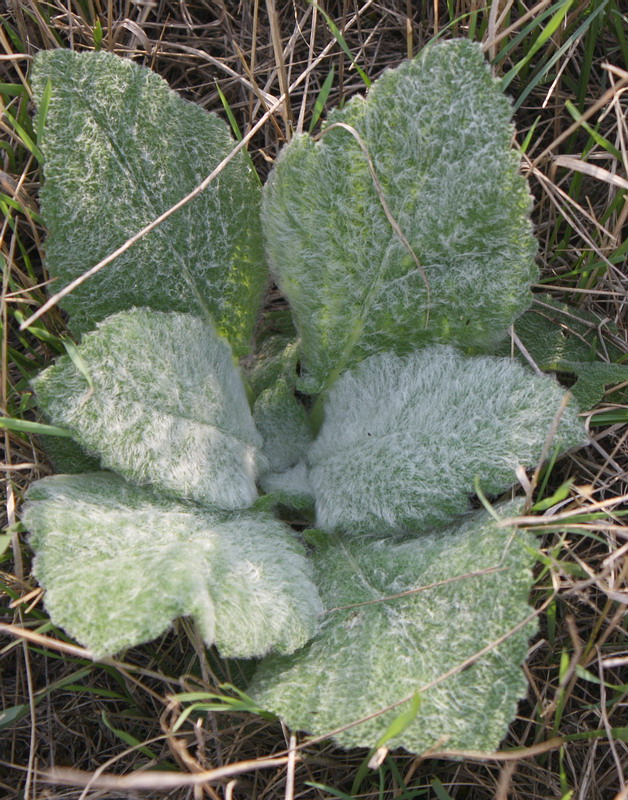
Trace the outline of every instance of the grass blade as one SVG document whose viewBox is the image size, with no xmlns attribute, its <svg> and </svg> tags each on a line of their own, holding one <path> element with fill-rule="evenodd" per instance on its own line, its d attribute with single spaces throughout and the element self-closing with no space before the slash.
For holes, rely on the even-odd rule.
<svg viewBox="0 0 628 800">
<path fill-rule="evenodd" d="M 551 18 L 549 23 L 543 29 L 536 40 L 523 57 L 502 79 L 501 84 L 502 91 L 505 91 L 512 81 L 518 74 L 532 59 L 538 51 L 550 38 L 560 26 L 573 2 L 573 0 L 564 0 L 559 5 L 557 10 Z"/>
<path fill-rule="evenodd" d="M 20 432 L 43 435 L 55 436 L 71 438 L 72 434 L 68 430 L 58 427 L 26 420 L 17 419 L 9 417 L 0 417 L 0 428 Z"/>
</svg>

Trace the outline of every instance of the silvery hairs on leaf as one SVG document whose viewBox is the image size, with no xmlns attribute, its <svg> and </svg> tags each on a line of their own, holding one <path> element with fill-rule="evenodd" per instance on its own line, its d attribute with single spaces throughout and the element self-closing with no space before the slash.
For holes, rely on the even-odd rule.
<svg viewBox="0 0 628 800">
<path fill-rule="evenodd" d="M 46 242 L 46 267 L 54 279 L 50 291 L 55 292 L 104 258 L 197 186 L 236 146 L 224 120 L 179 97 L 158 75 L 129 61 L 107 53 L 78 53 L 62 49 L 40 53 L 33 62 L 32 83 L 36 100 L 40 104 L 49 80 L 52 90 L 40 144 L 45 157 L 44 184 L 41 194 L 42 213 L 49 232 Z M 147 306 L 160 310 L 189 311 L 202 318 L 214 317 L 219 331 L 227 336 L 238 356 L 247 352 L 266 278 L 259 219 L 260 188 L 242 152 L 229 163 L 209 188 L 63 300 L 73 331 L 83 332 L 110 314 L 135 306 Z"/>
<path fill-rule="evenodd" d="M 514 483 L 516 466 L 536 466 L 565 394 L 553 378 L 535 375 L 514 360 L 489 357 L 465 357 L 450 346 L 434 345 L 404 358 L 387 353 L 370 357 L 340 378 L 326 398 L 324 425 L 309 452 L 309 483 L 316 500 L 318 528 L 379 533 L 419 529 L 448 522 L 468 507 L 468 495 L 473 494 L 476 475 L 484 492 L 496 495 Z M 564 411 L 551 447 L 561 451 L 587 441 L 573 401 Z"/>
<path fill-rule="evenodd" d="M 85 335 L 77 351 L 79 366 L 65 355 L 33 381 L 40 405 L 53 424 L 69 429 L 86 450 L 101 457 L 102 465 L 139 484 L 152 484 L 173 494 L 224 509 L 249 507 L 257 496 L 255 485 L 256 451 L 262 443 L 253 422 L 240 373 L 234 365 L 229 345 L 208 325 L 191 315 L 135 309 L 108 317 L 95 331 Z"/>
<path fill-rule="evenodd" d="M 529 288 L 538 273 L 534 263 L 536 248 L 529 221 L 530 199 L 525 180 L 519 175 L 519 156 L 512 149 L 511 105 L 491 76 L 479 45 L 466 40 L 457 40 L 426 47 L 415 59 L 386 72 L 373 84 L 366 99 L 357 97 L 330 115 L 324 135 L 318 140 L 298 135 L 284 148 L 265 187 L 262 213 L 270 266 L 290 304 L 300 338 L 305 391 L 315 392 L 328 385 L 342 370 L 370 354 L 390 349 L 402 355 L 428 342 L 453 343 L 472 351 L 491 349 L 505 334 L 510 323 L 531 304 Z M 383 211 L 382 198 L 418 260 L 420 268 Z M 366 148 L 381 189 L 380 197 L 361 144 Z M 345 128 L 333 126 L 340 122 L 356 130 L 360 142 Z"/>
<path fill-rule="evenodd" d="M 300 463 L 280 473 L 274 472 L 268 472 L 260 476 L 260 487 L 266 494 L 256 501 L 255 507 L 268 505 L 272 507 L 278 504 L 305 512 L 308 519 L 313 518 L 314 510 L 314 497 L 310 486 L 307 468 L 304 462 Z"/>
<path fill-rule="evenodd" d="M 621 363 L 623 351 L 615 345 L 610 337 L 601 340 L 600 319 L 580 308 L 577 309 L 556 301 L 548 295 L 536 295 L 534 306 L 518 319 L 514 328 L 517 335 L 528 353 L 540 369 L 572 374 L 577 377 L 570 389 L 576 401 L 583 410 L 592 408 L 601 402 L 608 386 L 624 384 L 628 379 L 628 365 Z M 500 353 L 507 354 L 510 349 L 510 342 L 504 342 L 500 347 Z M 518 358 L 523 359 L 522 353 L 517 352 Z M 608 330 L 608 320 L 604 326 Z"/>
<path fill-rule="evenodd" d="M 45 452 L 47 458 L 57 473 L 73 474 L 97 471 L 101 468 L 99 459 L 88 455 L 80 445 L 73 439 L 69 437 L 44 435 L 37 438 Z"/>
<path fill-rule="evenodd" d="M 51 619 L 100 658 L 153 639 L 168 629 L 173 620 L 186 614 L 193 617 L 206 644 L 216 644 L 223 657 L 258 657 L 272 650 L 289 653 L 305 644 L 315 631 L 321 606 L 304 551 L 289 528 L 266 514 L 215 512 L 154 494 L 150 489 L 132 486 L 109 472 L 74 476 L 55 476 L 38 481 L 30 488 L 23 519 L 32 534 L 30 542 L 36 553 L 34 571 L 45 592 L 45 603 Z"/>
<path fill-rule="evenodd" d="M 280 473 L 297 464 L 304 456 L 312 440 L 312 435 L 307 419 L 306 409 L 297 399 L 294 392 L 297 379 L 298 346 L 294 340 L 279 335 L 266 338 L 261 344 L 256 363 L 247 375 L 252 390 L 257 395 L 253 408 L 253 414 L 256 427 L 263 439 L 263 453 L 266 469 Z"/>
<path fill-rule="evenodd" d="M 305 455 L 312 441 L 312 435 L 309 427 L 305 408 L 295 397 L 293 387 L 288 380 L 282 377 L 278 379 L 274 386 L 263 391 L 257 399 L 254 406 L 254 419 L 256 427 L 263 439 L 262 452 L 270 470 L 280 473 L 296 465 Z"/>
<path fill-rule="evenodd" d="M 530 553 L 525 546 L 533 544 L 533 537 L 498 527 L 483 510 L 441 533 L 424 532 L 420 537 L 401 543 L 366 540 L 338 540 L 322 546 L 313 557 L 325 612 L 321 632 L 303 649 L 288 657 L 270 657 L 262 662 L 249 692 L 259 705 L 279 715 L 289 727 L 322 736 L 409 697 L 455 667 L 461 666 L 479 651 L 504 637 L 531 614 L 527 601 L 532 582 Z M 421 692 L 418 718 L 401 734 L 386 744 L 419 753 L 429 748 L 492 751 L 498 746 L 515 714 L 518 700 L 526 694 L 526 680 L 521 668 L 536 626 L 532 620 L 465 669 Z M 334 736 L 342 747 L 374 747 L 394 718 L 408 707 L 403 705 Z M 401 597 L 390 596 L 464 575 L 461 579 Z M 518 512 L 514 503 L 497 510 L 508 516 Z M 497 567 L 491 574 L 467 575 Z"/>
</svg>

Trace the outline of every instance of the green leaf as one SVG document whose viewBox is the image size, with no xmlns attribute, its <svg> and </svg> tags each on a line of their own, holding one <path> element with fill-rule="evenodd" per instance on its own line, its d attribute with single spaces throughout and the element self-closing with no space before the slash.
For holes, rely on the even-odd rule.
<svg viewBox="0 0 628 800">
<path fill-rule="evenodd" d="M 325 784 L 318 783 L 306 780 L 305 785 L 330 794 L 332 798 L 336 798 L 339 800 L 355 800 L 355 797 Z"/>
<path fill-rule="evenodd" d="M 271 389 L 280 378 L 288 379 L 293 386 L 297 379 L 298 349 L 296 341 L 296 336 L 289 311 L 280 314 L 275 312 L 266 321 L 271 327 L 261 339 L 256 350 L 255 356 L 244 360 L 247 379 L 255 396 L 259 396 L 265 389 Z"/>
<path fill-rule="evenodd" d="M 571 478 L 561 484 L 552 495 L 537 502 L 532 506 L 532 511 L 545 511 L 568 497 L 574 479 Z"/>
<path fill-rule="evenodd" d="M 332 63 L 330 71 L 324 81 L 315 102 L 308 132 L 311 134 L 315 127 L 322 113 L 328 98 L 334 79 L 334 67 Z"/>
<path fill-rule="evenodd" d="M 43 156 L 41 151 L 34 141 L 35 136 L 31 130 L 27 130 L 12 114 L 6 106 L 3 110 L 3 115 L 10 123 L 11 127 L 19 137 L 20 144 L 30 151 L 40 164 L 43 160 Z M 29 129 L 30 129 L 30 120 L 26 120 L 29 122 Z"/>
<path fill-rule="evenodd" d="M 99 18 L 98 18 L 92 30 L 93 37 L 95 50 L 98 52 L 101 48 L 103 36 L 103 30 L 102 25 Z"/>
<path fill-rule="evenodd" d="M 608 363 L 602 361 L 590 362 L 580 362 L 564 360 L 560 364 L 558 370 L 574 374 L 578 377 L 570 390 L 583 409 L 589 409 L 601 402 L 608 386 L 623 384 L 628 380 L 628 365 Z"/>
<path fill-rule="evenodd" d="M 593 315 L 554 300 L 545 294 L 536 297 L 535 306 L 523 315 L 515 324 L 515 332 L 535 362 L 542 370 L 566 373 L 576 375 L 576 380 L 570 390 L 582 409 L 590 409 L 601 401 L 607 386 L 628 381 L 628 365 L 613 363 L 612 359 L 622 358 L 622 350 L 600 337 L 600 320 Z M 504 345 L 499 350 L 504 355 L 509 347 Z"/>
<path fill-rule="evenodd" d="M 608 412 L 598 413 L 591 417 L 591 427 L 605 427 L 616 424 L 623 424 L 628 423 L 628 409 L 618 408 Z"/>
<path fill-rule="evenodd" d="M 189 315 L 137 309 L 108 317 L 95 332 L 85 335 L 77 353 L 83 369 L 65 355 L 33 381 L 42 407 L 48 419 L 69 429 L 87 453 L 99 456 L 103 465 L 140 484 L 150 483 L 173 494 L 226 509 L 250 506 L 257 495 L 255 487 L 255 457 L 261 440 L 254 426 L 240 374 L 234 366 L 228 344 L 202 321 Z M 91 376 L 92 388 L 88 384 L 84 370 Z"/>
<path fill-rule="evenodd" d="M 308 454 L 309 482 L 316 500 L 317 526 L 329 530 L 337 527 L 380 534 L 449 522 L 454 515 L 466 511 L 474 488 L 474 476 L 479 475 L 481 490 L 494 495 L 514 484 L 517 465 L 535 466 L 565 394 L 552 378 L 533 375 L 515 360 L 489 357 L 465 357 L 451 347 L 435 345 L 406 357 L 384 354 L 372 357 L 343 375 L 327 397 L 324 425 Z M 563 450 L 587 441 L 585 432 L 573 404 L 565 409 L 552 446 Z"/>
<path fill-rule="evenodd" d="M 441 781 L 437 778 L 433 778 L 430 782 L 430 784 L 435 793 L 437 800 L 454 800 L 450 794 L 446 791 Z"/>
<path fill-rule="evenodd" d="M 306 511 L 313 509 L 314 503 L 314 498 L 305 463 L 300 463 L 283 472 L 267 472 L 260 477 L 260 485 L 266 495 L 258 500 L 256 504 L 260 503 L 265 506 L 285 505 L 297 510 Z"/>
<path fill-rule="evenodd" d="M 540 33 L 532 45 L 526 48 L 524 57 L 515 65 L 510 70 L 501 80 L 501 85 L 504 90 L 509 86 L 512 81 L 525 65 L 528 64 L 541 47 L 549 40 L 559 27 L 572 4 L 575 0 L 563 0 L 558 6 L 557 10 L 552 16 L 549 22 Z"/>
<path fill-rule="evenodd" d="M 281 473 L 296 465 L 304 456 L 312 440 L 312 434 L 305 407 L 295 395 L 297 379 L 298 347 L 295 341 L 295 333 L 290 317 L 275 311 L 265 322 L 270 328 L 262 339 L 255 359 L 248 360 L 247 379 L 256 398 L 253 408 L 255 424 L 263 439 L 262 453 L 264 460 L 262 472 L 268 471 Z"/>
<path fill-rule="evenodd" d="M 263 439 L 262 452 L 268 464 L 269 469 L 276 472 L 282 472 L 294 466 L 305 456 L 312 439 L 305 408 L 295 397 L 293 386 L 284 378 L 280 378 L 273 387 L 265 390 L 257 399 L 254 406 L 254 419 L 256 427 Z"/>
<path fill-rule="evenodd" d="M 389 541 L 344 540 L 322 548 L 313 556 L 325 611 L 322 630 L 309 645 L 289 657 L 271 657 L 263 661 L 248 693 L 263 707 L 281 716 L 289 727 L 322 736 L 394 705 L 391 709 L 333 736 L 342 747 L 374 747 L 399 715 L 399 706 L 420 692 L 422 700 L 415 719 L 387 744 L 420 753 L 431 747 L 492 751 L 497 747 L 515 713 L 518 700 L 526 693 L 526 679 L 520 667 L 526 657 L 528 642 L 536 627 L 529 617 L 528 595 L 532 582 L 531 557 L 526 547 L 533 541 L 530 536 L 501 528 L 483 511 L 468 517 L 463 523 L 439 533 L 422 532 L 420 537 L 396 544 Z M 499 510 L 506 516 L 517 512 L 520 504 L 508 504 Z M 407 593 L 424 586 L 424 591 Z"/>
<path fill-rule="evenodd" d="M 31 709 L 29 704 L 21 704 L 9 707 L 1 711 L 0 712 L 0 731 L 10 727 L 15 723 L 29 714 Z"/>
<path fill-rule="evenodd" d="M 41 423 L 9 417 L 0 417 L 0 428 L 3 429 L 35 434 L 40 434 L 52 437 L 71 438 L 72 434 L 69 430 Z"/>
<path fill-rule="evenodd" d="M 46 589 L 45 604 L 52 621 L 91 650 L 96 659 L 149 640 L 166 631 L 175 617 L 192 615 L 207 645 L 215 643 L 224 657 L 255 657 L 274 649 L 287 653 L 305 644 L 315 630 L 320 603 L 303 550 L 288 527 L 264 514 L 214 512 L 154 494 L 151 490 L 126 484 L 121 478 L 106 472 L 75 476 L 56 476 L 38 481 L 30 488 L 24 518 L 36 555 L 34 569 L 39 582 Z"/>
<path fill-rule="evenodd" d="M 222 91 L 222 90 L 217 80 L 215 85 L 224 110 L 227 116 L 232 131 L 238 142 L 242 141 L 243 137 L 239 126 L 226 97 Z M 261 188 L 262 182 L 255 168 L 251 157 L 249 151 L 245 148 L 243 152 L 247 163 L 250 167 L 256 181 Z"/>
<path fill-rule="evenodd" d="M 318 10 L 326 20 L 332 34 L 343 51 L 350 61 L 350 69 L 355 68 L 367 88 L 371 86 L 372 82 L 361 67 L 358 65 L 356 60 L 353 56 L 342 34 L 330 16 L 317 4 L 317 10 Z"/>
<path fill-rule="evenodd" d="M 302 389 L 313 393 L 330 386 L 343 370 L 372 353 L 390 349 L 402 354 L 432 341 L 456 343 L 471 350 L 490 348 L 505 335 L 509 325 L 530 303 L 529 287 L 538 273 L 533 261 L 536 248 L 528 218 L 530 199 L 525 181 L 519 174 L 519 157 L 511 148 L 510 102 L 501 94 L 484 61 L 480 46 L 463 39 L 424 48 L 416 59 L 387 72 L 373 85 L 366 100 L 359 96 L 331 115 L 319 141 L 297 135 L 283 151 L 265 187 L 263 209 L 268 257 L 279 284 L 290 303 L 301 342 Z"/>
<path fill-rule="evenodd" d="M 122 245 L 127 239 L 192 191 L 236 146 L 221 118 L 181 99 L 158 75 L 129 61 L 104 52 L 80 53 L 60 49 L 39 53 L 33 67 L 32 81 L 37 103 L 45 105 L 48 81 L 52 87 L 40 141 L 45 160 L 45 180 L 41 195 L 42 211 L 49 233 L 46 243 L 47 269 L 56 280 L 50 288 L 54 293 Z M 193 313 L 206 319 L 214 317 L 219 331 L 228 337 L 237 355 L 247 352 L 266 279 L 259 221 L 260 187 L 242 152 L 227 165 L 208 189 L 61 301 L 70 314 L 73 330 L 82 333 L 110 314 L 136 306 Z"/>
<path fill-rule="evenodd" d="M 8 550 L 12 543 L 12 539 L 11 535 L 7 533 L 2 533 L 4 534 L 0 534 L 0 556 L 4 555 L 4 553 Z"/>
<path fill-rule="evenodd" d="M 147 747 L 142 745 L 140 741 L 137 738 L 125 731 L 112 726 L 107 717 L 104 708 L 101 712 L 101 717 L 106 727 L 128 746 L 136 749 L 150 759 L 157 759 L 158 757 L 154 751 Z"/>
<path fill-rule="evenodd" d="M 91 392 L 94 390 L 93 382 L 86 366 L 83 361 L 76 345 L 72 340 L 66 339 L 63 343 L 68 357 L 78 371 L 85 379 Z"/>
<path fill-rule="evenodd" d="M 399 714 L 390 724 L 387 729 L 377 742 L 375 747 L 379 748 L 385 745 L 392 739 L 402 734 L 406 729 L 416 718 L 419 711 L 421 697 L 417 690 L 409 702 L 410 706 Z"/>
<path fill-rule="evenodd" d="M 298 512 L 298 521 L 300 525 L 306 520 L 312 520 L 314 516 L 314 500 L 312 496 L 302 491 L 293 491 L 283 488 L 273 488 L 273 481 L 277 477 L 277 473 L 269 473 L 261 479 L 262 489 L 266 484 L 268 493 L 261 496 L 253 505 L 252 509 L 261 511 L 274 512 L 284 519 L 282 512 L 287 512 L 292 515 Z M 281 472 L 280 477 L 286 474 Z"/>
<path fill-rule="evenodd" d="M 100 469 L 100 460 L 87 454 L 79 444 L 71 438 L 48 436 L 44 435 L 39 438 L 48 459 L 56 472 L 72 474 L 96 471 Z"/>
</svg>

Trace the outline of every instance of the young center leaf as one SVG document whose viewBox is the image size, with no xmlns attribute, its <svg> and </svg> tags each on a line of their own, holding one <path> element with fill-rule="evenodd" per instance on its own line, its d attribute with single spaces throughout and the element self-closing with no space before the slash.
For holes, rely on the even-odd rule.
<svg viewBox="0 0 628 800">
<path fill-rule="evenodd" d="M 40 53 L 33 64 L 32 83 L 36 99 L 40 103 L 48 85 L 52 86 L 40 143 L 45 159 L 41 206 L 49 234 L 46 243 L 46 266 L 54 280 L 50 291 L 55 292 L 104 258 L 197 186 L 236 146 L 224 121 L 176 95 L 161 78 L 148 69 L 108 53 L 78 53 L 62 49 Z M 260 189 L 244 156 L 238 153 L 204 192 L 62 300 L 74 331 L 83 332 L 108 315 L 135 306 L 146 306 L 159 310 L 188 311 L 204 319 L 213 318 L 238 355 L 247 353 L 266 278 L 259 221 Z"/>
<path fill-rule="evenodd" d="M 366 99 L 357 97 L 331 115 L 319 141 L 297 135 L 281 154 L 264 190 L 263 212 L 268 258 L 280 286 L 289 301 L 300 338 L 304 390 L 314 393 L 330 386 L 343 369 L 376 352 L 391 350 L 403 354 L 430 342 L 454 343 L 473 351 L 490 349 L 504 336 L 510 323 L 530 304 L 529 288 L 537 273 L 534 261 L 536 247 L 528 217 L 530 198 L 524 179 L 519 175 L 519 158 L 511 148 L 510 102 L 500 93 L 478 45 L 463 39 L 426 47 L 415 59 L 389 71 L 374 83 Z"/>
<path fill-rule="evenodd" d="M 302 460 L 313 438 L 305 407 L 294 394 L 298 378 L 298 366 L 299 354 L 296 336 L 289 310 L 271 312 L 265 321 L 265 329 L 259 331 L 257 338 L 258 346 L 255 358 L 246 360 L 248 368 L 246 374 L 247 380 L 255 397 L 253 412 L 255 424 L 263 439 L 262 453 L 263 457 L 262 487 L 267 477 L 272 481 L 276 472 L 278 476 Z"/>
<path fill-rule="evenodd" d="M 305 455 L 312 440 L 312 435 L 308 424 L 306 411 L 303 405 L 299 403 L 294 394 L 294 387 L 287 378 L 280 377 L 272 388 L 265 390 L 256 400 L 254 408 L 254 418 L 256 427 L 263 439 L 263 454 L 271 471 L 281 473 L 297 464 Z"/>
<path fill-rule="evenodd" d="M 466 357 L 451 347 L 437 344 L 405 357 L 388 354 L 374 355 L 343 375 L 331 390 L 325 405 L 325 421 L 308 454 L 310 487 L 316 499 L 317 526 L 329 530 L 338 528 L 376 533 L 410 530 L 446 523 L 468 508 L 468 496 L 473 493 L 476 475 L 485 493 L 497 494 L 515 482 L 516 465 L 535 466 L 565 395 L 552 378 L 534 375 L 514 360 L 489 357 Z M 552 445 L 564 450 L 587 440 L 573 403 L 565 408 Z"/>
<path fill-rule="evenodd" d="M 178 496 L 226 509 L 250 507 L 257 495 L 255 486 L 256 452 L 262 443 L 253 422 L 240 374 L 234 365 L 229 345 L 208 325 L 191 315 L 135 309 L 114 315 L 101 322 L 97 330 L 85 335 L 73 359 L 65 355 L 33 381 L 41 407 L 53 424 L 69 429 L 88 452 L 100 456 L 102 466 L 111 469 L 138 484 L 153 484 Z"/>
<path fill-rule="evenodd" d="M 215 512 L 161 496 L 146 488 L 133 486 L 108 472 L 76 476 L 56 476 L 39 481 L 30 488 L 24 518 L 36 554 L 34 572 L 45 591 L 45 603 L 51 619 L 100 658 L 150 640 L 163 633 L 178 616 L 193 616 L 207 645 L 215 643 L 224 657 L 258 657 L 272 650 L 288 654 L 305 643 L 314 633 L 322 606 L 311 578 L 311 567 L 291 529 L 266 514 Z"/>
<path fill-rule="evenodd" d="M 492 751 L 498 746 L 527 687 L 521 667 L 536 625 L 525 621 L 531 611 L 527 604 L 531 583 L 530 536 L 499 527 L 484 511 L 471 516 L 458 526 L 396 544 L 388 540 L 334 540 L 320 546 L 313 559 L 325 612 L 320 633 L 305 648 L 288 657 L 270 657 L 263 662 L 248 692 L 260 706 L 278 714 L 290 727 L 322 736 L 407 699 L 406 703 L 333 736 L 342 747 L 374 747 L 418 691 L 420 700 L 417 716 L 386 745 L 419 753 L 436 746 L 438 750 L 465 749 Z M 501 514 L 513 515 L 518 508 L 513 503 L 499 509 Z"/>
</svg>

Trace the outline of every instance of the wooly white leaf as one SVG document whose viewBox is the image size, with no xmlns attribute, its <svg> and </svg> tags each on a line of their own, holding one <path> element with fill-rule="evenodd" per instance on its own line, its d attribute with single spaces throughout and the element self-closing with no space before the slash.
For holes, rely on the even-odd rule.
<svg viewBox="0 0 628 800">
<path fill-rule="evenodd" d="M 510 322 L 530 304 L 529 287 L 537 273 L 533 260 L 536 247 L 528 217 L 530 199 L 524 179 L 518 174 L 519 158 L 511 148 L 510 105 L 491 76 L 479 45 L 463 39 L 427 47 L 413 60 L 385 73 L 372 86 L 366 100 L 356 96 L 343 109 L 332 113 L 320 141 L 296 135 L 282 153 L 265 187 L 262 211 L 270 266 L 290 304 L 300 338 L 305 391 L 315 392 L 332 383 L 342 369 L 374 353 L 390 349 L 402 354 L 430 342 L 454 343 L 472 350 L 491 348 L 505 334 Z M 384 211 L 384 203 L 407 241 L 403 242 Z M 363 147 L 367 152 L 379 184 L 375 184 Z M 339 123 L 352 127 L 360 141 L 345 127 L 333 127 Z"/>
<path fill-rule="evenodd" d="M 292 728 L 323 735 L 365 717 L 420 692 L 420 707 L 416 719 L 387 745 L 420 753 L 436 745 L 441 749 L 472 749 L 488 751 L 496 749 L 515 713 L 517 702 L 526 693 L 526 680 L 520 668 L 536 626 L 532 621 L 507 636 L 531 614 L 527 602 L 532 582 L 530 550 L 532 537 L 500 527 L 483 511 L 452 528 L 400 543 L 352 539 L 321 545 L 314 556 L 317 579 L 325 609 L 321 632 L 303 649 L 288 657 L 268 657 L 261 665 L 248 691 L 262 707 L 279 715 Z M 397 715 L 405 709 L 404 704 L 334 736 L 343 747 L 373 747 Z M 517 512 L 516 503 L 498 509 L 506 516 Z M 498 645 L 476 659 L 475 654 L 494 643 Z M 420 587 L 428 587 L 421 592 L 397 596 Z M 470 659 L 474 660 L 466 669 L 460 669 Z M 451 669 L 453 674 L 440 680 Z"/>
<path fill-rule="evenodd" d="M 108 53 L 78 53 L 62 49 L 39 53 L 33 64 L 32 83 L 36 99 L 40 103 L 49 80 L 52 89 L 40 143 L 45 159 L 41 209 L 49 233 L 46 243 L 46 266 L 55 281 L 50 287 L 54 293 L 124 243 L 130 237 L 195 188 L 236 146 L 224 121 L 176 95 L 159 76 L 147 69 Z M 214 317 L 220 332 L 228 336 L 237 354 L 247 352 L 266 278 L 259 219 L 260 188 L 242 153 L 237 155 L 207 190 L 64 299 L 62 305 L 70 312 L 72 328 L 78 332 L 93 328 L 95 322 L 115 312 L 135 306 L 146 306 L 165 311 L 189 311 L 203 318 Z"/>
<path fill-rule="evenodd" d="M 256 502 L 256 507 L 262 501 L 262 506 L 267 505 L 271 507 L 278 505 L 284 505 L 294 509 L 312 512 L 307 516 L 313 519 L 314 505 L 314 496 L 309 481 L 308 471 L 305 463 L 301 462 L 282 472 L 267 472 L 260 477 L 260 486 L 266 494 Z"/>
<path fill-rule="evenodd" d="M 514 483 L 516 465 L 532 466 L 537 462 L 565 394 L 552 378 L 534 375 L 515 361 L 490 357 L 466 357 L 446 345 L 434 345 L 404 358 L 387 353 L 370 357 L 338 380 L 328 396 L 323 427 L 308 454 L 310 487 L 316 499 L 317 526 L 331 531 L 339 526 L 350 531 L 363 530 L 372 534 L 442 524 L 468 508 L 468 496 L 474 492 L 474 479 L 477 475 L 484 491 L 494 495 Z M 587 440 L 573 403 L 564 410 L 553 444 L 562 451 Z"/>
<path fill-rule="evenodd" d="M 202 321 L 190 315 L 138 309 L 115 314 L 99 324 L 98 330 L 85 335 L 77 350 L 78 363 L 65 355 L 33 381 L 41 406 L 54 425 L 68 428 L 83 447 L 101 458 L 102 465 L 139 484 L 153 484 L 178 496 L 226 509 L 244 508 L 252 504 L 257 495 L 255 484 L 256 449 L 262 444 L 253 422 L 244 388 L 227 342 Z"/>
<path fill-rule="evenodd" d="M 29 491 L 24 517 L 36 555 L 33 571 L 46 591 L 45 602 L 51 619 L 100 658 L 154 638 L 165 631 L 176 617 L 192 615 L 206 644 L 215 644 L 224 657 L 258 657 L 272 650 L 286 654 L 305 644 L 315 631 L 321 607 L 318 592 L 311 579 L 311 566 L 291 529 L 266 514 L 212 512 L 195 505 L 158 496 L 148 489 L 132 486 L 110 472 L 74 476 L 55 476 L 36 482 Z"/>
</svg>

